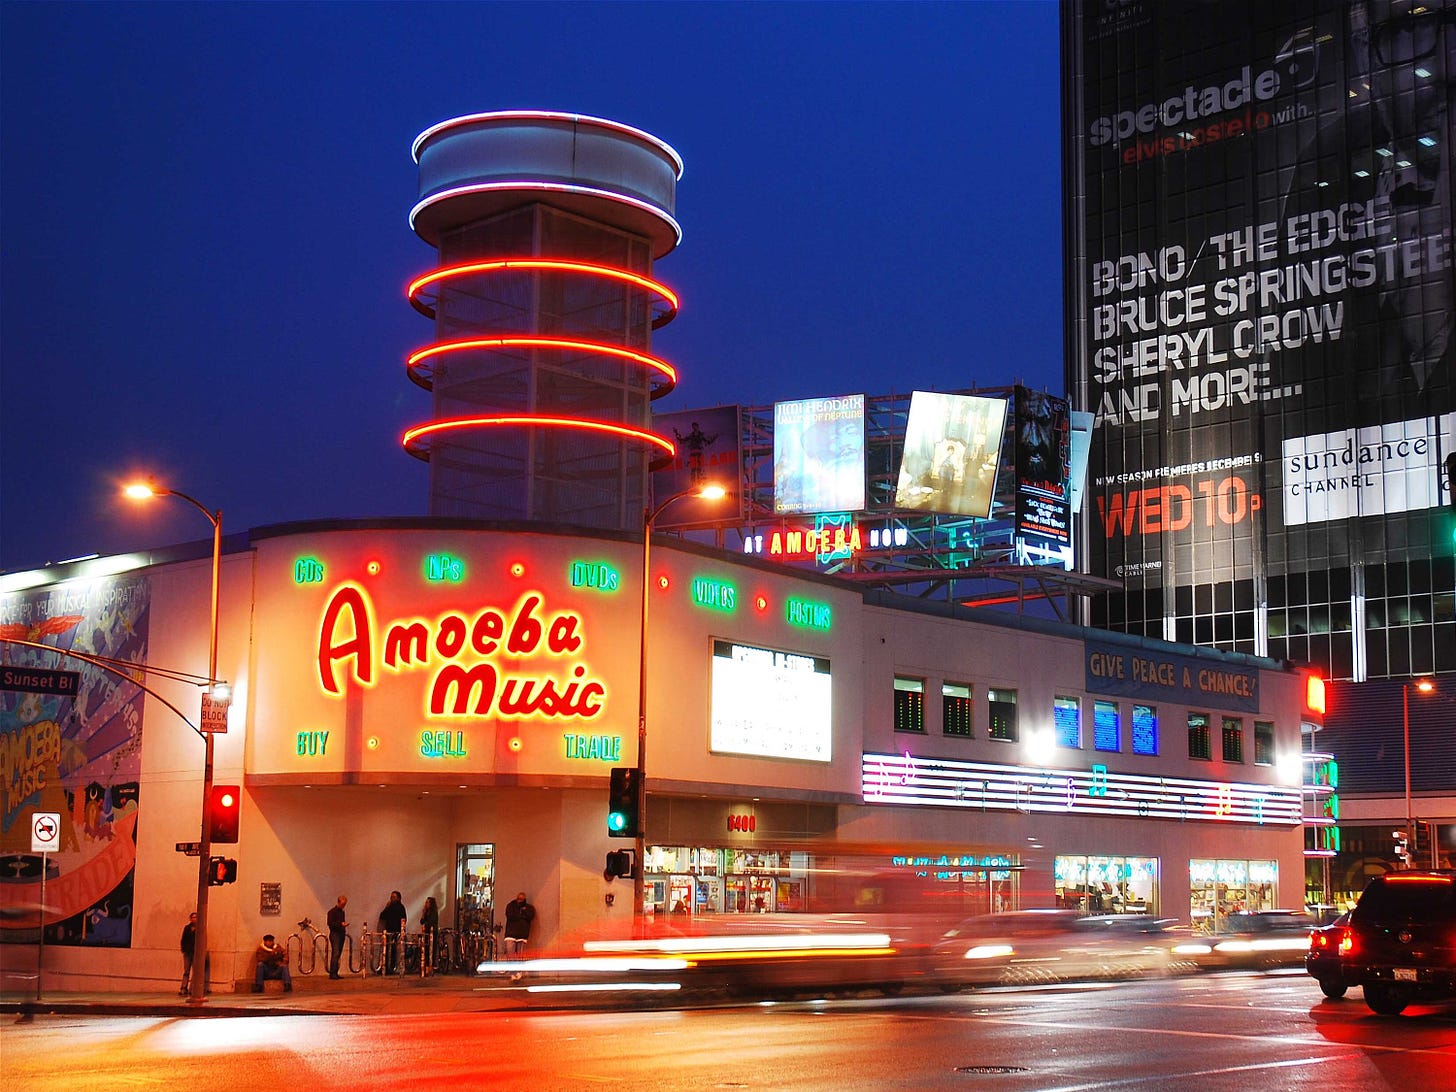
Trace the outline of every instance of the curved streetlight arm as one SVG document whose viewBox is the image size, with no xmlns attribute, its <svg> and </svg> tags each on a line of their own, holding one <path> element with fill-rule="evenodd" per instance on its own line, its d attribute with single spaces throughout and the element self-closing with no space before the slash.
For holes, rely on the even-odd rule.
<svg viewBox="0 0 1456 1092">
<path fill-rule="evenodd" d="M 202 512 L 213 526 L 215 531 L 219 529 L 221 524 L 222 514 L 221 509 L 213 510 L 208 508 L 194 497 L 177 490 L 153 487 L 152 491 L 154 496 L 174 496 L 186 501 Z"/>
<path fill-rule="evenodd" d="M 642 585 L 639 633 L 638 739 L 636 769 L 636 808 L 637 826 L 634 845 L 635 859 L 633 878 L 633 916 L 635 922 L 642 922 L 645 917 L 644 897 L 646 800 L 645 759 L 647 739 L 648 623 L 651 578 L 650 557 L 652 529 L 657 517 L 670 505 L 691 495 L 719 501 L 727 494 L 722 487 L 708 483 L 700 484 L 675 493 L 653 507 L 644 507 L 641 577 Z"/>
<path fill-rule="evenodd" d="M 197 922 L 194 934 L 194 952 L 189 985 L 189 1003 L 202 1004 L 205 1000 L 208 970 L 208 917 L 211 841 L 210 807 L 214 776 L 214 741 L 212 732 L 204 732 L 204 756 L 198 878 L 196 904 Z M 150 496 L 173 496 L 188 502 L 207 518 L 213 529 L 213 545 L 211 567 L 208 684 L 203 700 L 204 704 L 216 695 L 218 686 L 217 669 L 219 624 L 219 594 L 222 527 L 222 510 L 210 509 L 195 498 L 180 491 L 148 484 L 127 487 L 126 494 L 135 498 Z"/>
</svg>

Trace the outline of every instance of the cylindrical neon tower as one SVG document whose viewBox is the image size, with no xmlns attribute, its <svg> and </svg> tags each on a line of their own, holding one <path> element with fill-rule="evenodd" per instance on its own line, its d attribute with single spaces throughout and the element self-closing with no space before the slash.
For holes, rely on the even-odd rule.
<svg viewBox="0 0 1456 1092">
<path fill-rule="evenodd" d="M 412 306 L 435 321 L 435 340 L 409 355 L 408 376 L 433 394 L 433 419 L 404 432 L 405 450 L 430 462 L 431 516 L 542 521 L 627 530 L 640 529 L 649 468 L 672 458 L 673 443 L 650 430 L 650 403 L 676 385 L 675 369 L 651 354 L 651 332 L 676 316 L 677 297 L 652 278 L 653 263 L 676 247 L 682 233 L 673 215 L 682 160 L 671 147 L 643 131 L 604 119 L 541 111 L 504 111 L 463 116 L 432 126 L 415 139 L 413 153 L 419 166 L 420 198 L 410 213 L 411 228 L 438 252 L 438 266 L 407 288 Z"/>
</svg>

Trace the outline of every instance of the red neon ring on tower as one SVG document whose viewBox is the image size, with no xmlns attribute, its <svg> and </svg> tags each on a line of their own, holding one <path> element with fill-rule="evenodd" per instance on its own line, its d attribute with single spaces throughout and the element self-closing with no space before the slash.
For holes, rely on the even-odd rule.
<svg viewBox="0 0 1456 1092">
<path fill-rule="evenodd" d="M 407 297 L 414 308 L 431 320 L 436 317 L 435 306 L 421 298 L 423 290 L 451 278 L 474 274 L 516 270 L 579 273 L 606 278 L 639 287 L 666 306 L 657 309 L 651 322 L 652 329 L 658 329 L 676 317 L 680 306 L 677 294 L 661 283 L 633 272 L 616 267 L 584 262 L 535 258 L 514 258 L 474 262 L 437 269 L 414 280 L 407 288 Z"/>
<path fill-rule="evenodd" d="M 425 389 L 433 389 L 432 369 L 420 366 L 423 362 L 445 353 L 466 350 L 488 350 L 518 347 L 556 349 L 598 354 L 615 357 L 637 363 L 657 372 L 665 379 L 652 388 L 651 398 L 656 399 L 668 393 L 675 387 L 677 376 L 675 369 L 663 360 L 619 346 L 584 340 L 521 335 L 512 335 L 503 337 L 473 338 L 434 344 L 418 350 L 406 360 L 411 379 Z"/>
<path fill-rule="evenodd" d="M 427 461 L 429 457 L 429 445 L 423 441 L 438 433 L 458 429 L 500 426 L 537 426 L 602 432 L 653 445 L 662 449 L 662 454 L 652 461 L 653 468 L 664 465 L 676 455 L 676 447 L 670 440 L 648 431 L 605 421 L 531 414 L 508 414 L 444 419 L 407 429 L 402 436 L 402 445 L 410 455 Z"/>
</svg>

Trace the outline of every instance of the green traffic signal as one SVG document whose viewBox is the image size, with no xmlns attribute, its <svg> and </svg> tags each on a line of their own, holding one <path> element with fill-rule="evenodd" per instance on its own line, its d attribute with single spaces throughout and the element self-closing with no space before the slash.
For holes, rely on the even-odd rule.
<svg viewBox="0 0 1456 1092">
<path fill-rule="evenodd" d="M 610 837 L 625 838 L 636 837 L 639 831 L 639 770 L 629 767 L 620 767 L 611 769 L 607 821 L 607 832 Z"/>
</svg>

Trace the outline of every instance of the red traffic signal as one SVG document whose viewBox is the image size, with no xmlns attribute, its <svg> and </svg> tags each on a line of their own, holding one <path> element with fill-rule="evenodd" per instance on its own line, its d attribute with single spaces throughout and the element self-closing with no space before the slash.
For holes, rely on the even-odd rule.
<svg viewBox="0 0 1456 1092">
<path fill-rule="evenodd" d="M 237 877 L 237 862 L 233 859 L 221 857 L 210 857 L 209 862 L 208 882 L 209 886 L 215 886 L 233 883 Z"/>
<path fill-rule="evenodd" d="M 237 843 L 239 839 L 239 826 L 241 799 L 240 785 L 215 785 L 212 787 L 209 807 L 210 839 L 211 843 Z"/>
</svg>

